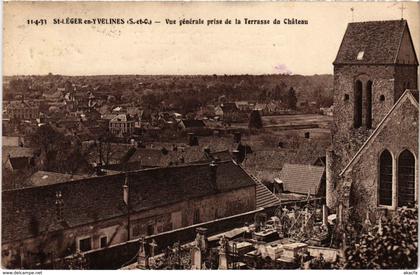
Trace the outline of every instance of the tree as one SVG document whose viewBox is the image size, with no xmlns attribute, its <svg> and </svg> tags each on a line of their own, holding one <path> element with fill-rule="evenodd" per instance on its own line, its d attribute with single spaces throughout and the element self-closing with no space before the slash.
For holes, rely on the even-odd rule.
<svg viewBox="0 0 420 275">
<path fill-rule="evenodd" d="M 13 78 L 10 82 L 10 89 L 11 93 L 16 94 L 26 94 L 28 91 L 30 84 L 30 83 L 29 79 L 19 79 Z"/>
<path fill-rule="evenodd" d="M 249 122 L 249 127 L 250 129 L 254 128 L 257 129 L 261 129 L 263 126 L 263 124 L 261 116 L 258 110 L 253 110 L 250 115 Z"/>
<path fill-rule="evenodd" d="M 393 217 L 386 219 L 382 222 L 364 229 L 365 230 L 357 233 L 346 239 L 349 243 L 348 247 L 345 251 L 345 260 L 343 264 L 340 268 L 353 269 L 417 269 L 418 232 L 417 228 L 418 222 L 418 210 L 416 206 L 415 210 L 404 208 L 398 209 L 398 211 Z"/>
<path fill-rule="evenodd" d="M 284 95 L 286 94 L 286 90 L 287 86 L 286 85 L 282 80 L 279 85 L 278 83 L 273 90 L 272 94 L 272 98 L 270 98 L 276 100 L 280 100 L 284 99 Z"/>
<path fill-rule="evenodd" d="M 158 97 L 154 94 L 150 93 L 151 94 L 146 94 L 142 96 L 143 105 L 146 107 L 150 108 L 148 109 L 153 109 L 157 108 L 160 103 L 160 101 Z"/>
<path fill-rule="evenodd" d="M 287 107 L 290 109 L 295 110 L 297 105 L 297 99 L 296 92 L 292 86 L 288 91 L 287 98 L 286 97 Z"/>
<path fill-rule="evenodd" d="M 320 86 L 318 86 L 314 91 L 314 98 L 317 103 L 318 107 L 330 107 L 333 103 L 333 96 L 329 91 L 325 89 Z"/>
<path fill-rule="evenodd" d="M 73 136 L 67 136 L 53 128 L 53 127 L 47 124 L 48 125 L 43 125 L 30 134 L 28 139 L 31 147 L 39 148 L 41 152 L 41 162 L 39 165 L 41 170 L 52 171 L 63 173 L 68 173 L 72 174 L 81 169 L 85 171 L 90 171 L 90 168 L 81 151 L 81 143 Z"/>
</svg>

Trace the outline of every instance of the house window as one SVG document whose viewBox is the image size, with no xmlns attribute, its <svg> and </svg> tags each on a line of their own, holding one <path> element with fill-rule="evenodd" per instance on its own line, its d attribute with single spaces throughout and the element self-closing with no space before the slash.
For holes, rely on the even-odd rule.
<svg viewBox="0 0 420 275">
<path fill-rule="evenodd" d="M 379 203 L 380 205 L 384 205 L 391 206 L 392 204 L 392 174 L 393 170 L 392 163 L 392 157 L 389 151 L 387 150 L 386 150 L 381 154 L 380 159 L 380 166 L 379 189 Z"/>
<path fill-rule="evenodd" d="M 358 51 L 357 60 L 363 60 L 364 52 L 365 51 L 360 51 L 359 53 Z"/>
<path fill-rule="evenodd" d="M 86 237 L 88 238 L 79 239 L 79 250 L 82 252 L 88 251 L 92 249 L 92 238 L 90 237 Z"/>
<path fill-rule="evenodd" d="M 363 105 L 362 92 L 362 82 L 359 80 L 357 80 L 355 84 L 354 95 L 354 128 L 358 128 L 361 126 L 362 122 L 362 109 Z"/>
<path fill-rule="evenodd" d="M 132 236 L 135 237 L 140 235 L 141 230 L 139 225 L 137 224 L 135 225 L 133 225 L 132 228 Z"/>
<path fill-rule="evenodd" d="M 344 94 L 344 101 L 348 101 L 349 99 L 349 94 Z"/>
<path fill-rule="evenodd" d="M 100 248 L 103 248 L 108 246 L 108 241 L 107 236 L 103 236 L 101 237 L 100 238 Z"/>
<path fill-rule="evenodd" d="M 408 150 L 404 150 L 400 155 L 398 159 L 398 206 L 400 207 L 404 206 L 413 207 L 415 198 L 415 159 L 412 153 Z"/>
<path fill-rule="evenodd" d="M 380 95 L 380 101 L 383 101 L 381 102 L 385 101 L 385 96 L 384 95 Z"/>
<path fill-rule="evenodd" d="M 372 85 L 373 85 L 372 81 L 368 81 L 367 83 L 366 96 L 366 126 L 369 130 L 372 126 Z"/>
<path fill-rule="evenodd" d="M 200 209 L 195 209 L 194 211 L 193 224 L 200 223 Z"/>
<path fill-rule="evenodd" d="M 147 227 L 147 235 L 150 236 L 150 235 L 154 235 L 155 228 L 154 224 L 149 224 Z"/>
</svg>

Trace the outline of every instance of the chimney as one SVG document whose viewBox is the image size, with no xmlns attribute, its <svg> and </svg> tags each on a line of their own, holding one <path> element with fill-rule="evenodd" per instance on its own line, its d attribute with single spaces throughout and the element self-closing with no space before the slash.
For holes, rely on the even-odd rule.
<svg viewBox="0 0 420 275">
<path fill-rule="evenodd" d="M 198 144 L 198 140 L 197 136 L 194 135 L 194 133 L 188 133 L 188 142 L 189 146 L 196 146 L 200 145 Z"/>
<path fill-rule="evenodd" d="M 217 189 L 218 191 L 217 184 L 217 163 L 216 165 L 215 161 L 212 161 L 209 166 L 210 166 L 210 173 L 211 183 L 216 191 Z"/>
<path fill-rule="evenodd" d="M 234 133 L 234 143 L 240 143 L 241 141 L 241 132 L 237 132 L 239 131 L 235 132 Z"/>
<path fill-rule="evenodd" d="M 56 218 L 59 222 L 63 220 L 63 210 L 64 200 L 63 200 L 61 191 L 56 191 L 55 195 L 56 199 L 55 201 L 56 211 Z"/>
</svg>

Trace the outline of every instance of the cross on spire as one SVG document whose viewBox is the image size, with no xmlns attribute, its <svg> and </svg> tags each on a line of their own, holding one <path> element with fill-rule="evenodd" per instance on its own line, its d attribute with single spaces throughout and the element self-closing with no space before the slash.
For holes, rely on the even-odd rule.
<svg viewBox="0 0 420 275">
<path fill-rule="evenodd" d="M 403 19 L 404 11 L 406 8 L 405 6 L 404 8 L 404 2 L 401 2 L 401 7 L 399 8 L 401 11 L 401 19 Z"/>
<path fill-rule="evenodd" d="M 354 22 L 354 7 L 351 7 L 350 10 L 351 10 L 352 18 L 352 22 Z"/>
</svg>

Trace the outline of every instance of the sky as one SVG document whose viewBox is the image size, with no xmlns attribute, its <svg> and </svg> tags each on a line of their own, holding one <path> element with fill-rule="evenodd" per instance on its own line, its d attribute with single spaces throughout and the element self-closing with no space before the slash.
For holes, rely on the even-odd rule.
<svg viewBox="0 0 420 275">
<path fill-rule="evenodd" d="M 4 6 L 3 27 L 3 75 L 51 74 L 69 75 L 146 74 L 268 74 L 285 73 L 309 75 L 318 74 L 331 74 L 333 69 L 332 63 L 336 55 L 348 23 L 352 22 L 401 19 L 401 3 L 389 2 L 250 2 L 193 2 L 162 2 L 158 3 L 144 2 L 83 2 L 41 2 L 5 2 Z M 67 17 L 84 19 L 103 18 L 121 18 L 125 20 L 146 18 L 162 22 L 149 25 L 109 25 L 85 24 L 79 25 L 53 24 L 54 18 L 65 20 Z M 420 4 L 415 2 L 404 3 L 404 17 L 408 22 L 417 54 L 419 53 L 420 29 Z M 307 20 L 308 25 L 287 25 L 283 24 L 255 25 L 244 24 L 244 18 L 250 19 L 269 20 L 291 18 Z M 204 19 L 205 25 L 167 25 L 164 19 L 174 19 L 178 21 L 183 18 L 190 19 Z M 207 21 L 213 19 L 221 20 L 232 19 L 232 24 L 206 25 Z M 31 19 L 47 19 L 47 25 L 35 25 L 26 23 Z M 233 24 L 235 17 L 243 22 L 239 25 Z"/>
</svg>

